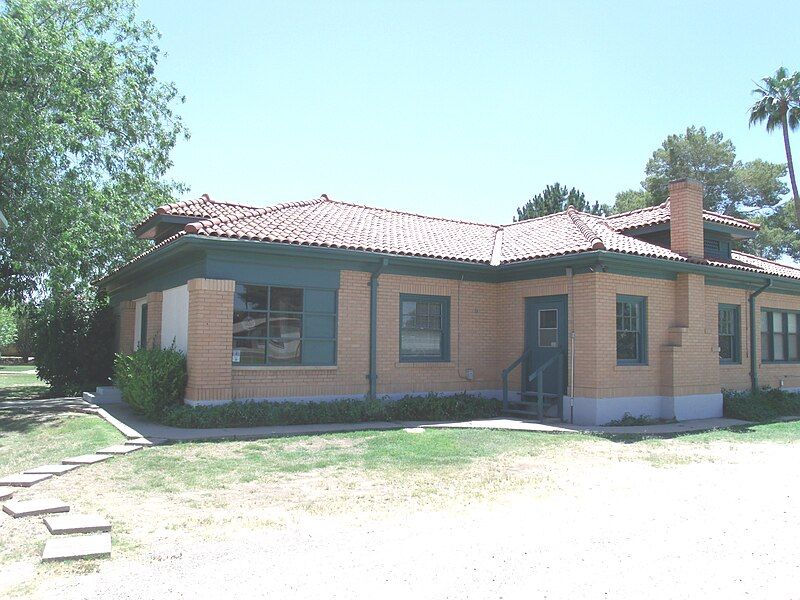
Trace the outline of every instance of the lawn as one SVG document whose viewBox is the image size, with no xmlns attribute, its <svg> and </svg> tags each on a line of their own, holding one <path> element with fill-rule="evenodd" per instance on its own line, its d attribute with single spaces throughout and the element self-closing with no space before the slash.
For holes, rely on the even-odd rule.
<svg viewBox="0 0 800 600">
<path fill-rule="evenodd" d="M 39 379 L 36 374 L 36 370 L 34 365 L 0 365 L 0 402 L 4 400 L 20 400 L 47 397 L 49 390 L 47 384 Z"/>
<path fill-rule="evenodd" d="M 38 519 L 0 520 L 0 580 L 8 579 L 12 595 L 125 598 L 117 583 L 122 579 L 135 580 L 143 598 L 174 595 L 174 581 L 181 581 L 186 597 L 214 594 L 245 595 L 255 586 L 277 597 L 327 597 L 327 581 L 347 597 L 359 597 L 363 589 L 380 596 L 394 588 L 413 594 L 413 581 L 426 581 L 436 592 L 429 597 L 514 597 L 512 585 L 523 585 L 535 596 L 560 587 L 574 597 L 587 597 L 592 577 L 612 577 L 614 587 L 604 589 L 609 597 L 637 597 L 642 585 L 689 586 L 701 596 L 722 592 L 729 581 L 750 581 L 746 575 L 730 573 L 730 565 L 758 552 L 762 577 L 752 577 L 753 597 L 780 597 L 764 587 L 783 581 L 783 557 L 792 551 L 799 518 L 793 510 L 800 487 L 800 476 L 782 467 L 800 460 L 800 422 L 785 422 L 658 439 L 466 429 L 366 432 L 245 441 L 177 444 L 150 448 L 75 471 L 18 493 L 19 498 L 52 495 L 71 504 L 73 511 L 99 513 L 113 522 L 114 550 L 112 560 L 35 566 L 47 535 Z M 94 416 L 19 416 L 0 422 L 3 437 L 0 463 L 18 468 L 93 449 L 119 438 Z M 549 575 L 563 572 L 564 561 L 577 558 L 583 568 L 556 582 Z M 668 530 L 677 547 L 650 543 Z M 704 564 L 704 580 L 691 579 L 694 564 Z M 646 566 L 654 561 L 665 565 L 656 574 Z M 315 565 L 312 578 L 302 565 Z M 687 572 L 686 577 L 670 578 L 676 571 Z M 368 571 L 352 565 L 370 564 Z"/>
</svg>

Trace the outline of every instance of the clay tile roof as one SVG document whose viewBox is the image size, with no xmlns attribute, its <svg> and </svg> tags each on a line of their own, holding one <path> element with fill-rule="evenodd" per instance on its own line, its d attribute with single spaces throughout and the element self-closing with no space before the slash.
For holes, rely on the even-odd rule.
<svg viewBox="0 0 800 600">
<path fill-rule="evenodd" d="M 616 231 L 624 231 L 666 223 L 670 221 L 671 215 L 669 198 L 667 201 L 657 206 L 644 208 L 608 216 L 606 220 Z M 704 221 L 717 223 L 746 230 L 755 231 L 759 229 L 759 225 L 745 220 L 709 211 L 703 210 Z"/>
<path fill-rule="evenodd" d="M 628 234 L 628 230 L 669 221 L 669 204 L 607 217 L 581 213 L 571 206 L 563 212 L 501 226 L 428 216 L 331 200 L 326 195 L 314 200 L 287 203 L 266 207 L 256 207 L 215 201 L 204 194 L 201 198 L 160 206 L 151 217 L 171 215 L 197 218 L 185 225 L 183 230 L 133 259 L 130 264 L 187 235 L 230 238 L 271 243 L 336 248 L 492 265 L 499 265 L 598 250 L 684 262 L 696 263 L 800 279 L 800 270 L 736 251 L 730 260 L 691 259 Z M 748 228 L 758 226 L 731 217 L 705 212 L 705 219 Z"/>
</svg>

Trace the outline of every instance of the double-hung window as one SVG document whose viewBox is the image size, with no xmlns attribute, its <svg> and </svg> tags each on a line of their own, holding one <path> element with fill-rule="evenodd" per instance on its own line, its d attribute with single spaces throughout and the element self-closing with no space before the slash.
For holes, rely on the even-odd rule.
<svg viewBox="0 0 800 600">
<path fill-rule="evenodd" d="M 401 294 L 400 299 L 400 362 L 446 362 L 450 360 L 450 334 L 449 321 L 450 297 Z"/>
<path fill-rule="evenodd" d="M 741 363 L 740 315 L 740 311 L 739 306 L 733 305 L 721 304 L 718 308 L 718 335 L 719 355 L 721 363 Z"/>
<path fill-rule="evenodd" d="M 234 302 L 232 363 L 238 365 L 265 365 L 269 366 L 296 365 L 336 365 L 336 323 L 337 303 L 336 290 L 256 285 L 239 283 L 236 287 Z"/>
<path fill-rule="evenodd" d="M 646 364 L 647 360 L 646 325 L 646 301 L 645 297 L 618 295 L 616 303 L 616 348 L 618 364 L 625 365 Z"/>
<path fill-rule="evenodd" d="M 761 315 L 761 356 L 763 362 L 795 362 L 800 361 L 800 350 L 798 332 L 800 324 L 800 313 L 767 309 L 763 309 Z"/>
</svg>

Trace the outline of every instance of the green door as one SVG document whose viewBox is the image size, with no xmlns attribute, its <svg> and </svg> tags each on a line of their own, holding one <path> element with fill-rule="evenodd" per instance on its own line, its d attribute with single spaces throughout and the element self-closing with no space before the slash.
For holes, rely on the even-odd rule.
<svg viewBox="0 0 800 600">
<path fill-rule="evenodd" d="M 536 382 L 528 382 L 528 375 L 559 353 L 564 356 L 561 370 L 557 360 L 543 372 L 543 390 L 546 394 L 562 396 L 566 393 L 567 372 L 568 318 L 567 310 L 568 304 L 566 295 L 526 298 L 525 331 L 525 347 L 532 349 L 524 374 L 525 391 L 536 392 Z M 562 411 L 561 402 L 559 400 L 558 413 L 560 417 Z"/>
</svg>

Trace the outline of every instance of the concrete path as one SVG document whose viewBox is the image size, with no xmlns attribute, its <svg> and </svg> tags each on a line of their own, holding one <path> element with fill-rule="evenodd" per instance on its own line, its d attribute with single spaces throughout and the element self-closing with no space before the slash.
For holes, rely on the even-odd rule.
<svg viewBox="0 0 800 600">
<path fill-rule="evenodd" d="M 87 535 L 63 537 L 54 537 L 47 540 L 42 557 L 42 561 L 62 560 L 80 558 L 97 558 L 111 556 L 111 533 L 100 533 Z"/>
<path fill-rule="evenodd" d="M 749 424 L 745 421 L 723 418 L 686 421 L 676 423 L 641 426 L 624 426 L 616 427 L 571 425 L 555 421 L 542 422 L 503 418 L 444 423 L 431 421 L 375 422 L 364 423 L 318 424 L 254 427 L 199 429 L 178 428 L 149 422 L 133 412 L 126 403 L 106 403 L 101 411 L 107 413 L 133 434 L 140 436 L 155 443 L 231 439 L 249 439 L 334 433 L 425 428 L 481 428 L 553 433 L 567 433 L 634 434 L 671 435 L 688 432 L 716 429 Z"/>
</svg>

